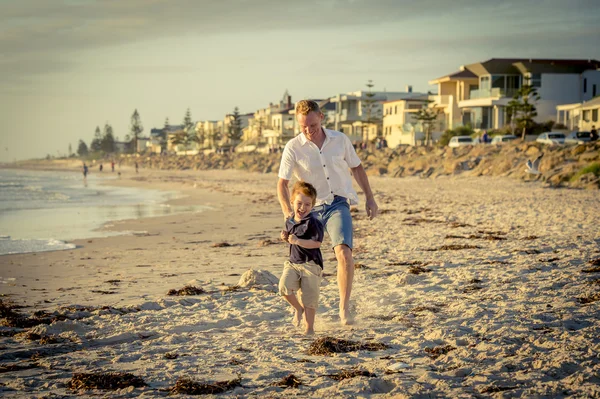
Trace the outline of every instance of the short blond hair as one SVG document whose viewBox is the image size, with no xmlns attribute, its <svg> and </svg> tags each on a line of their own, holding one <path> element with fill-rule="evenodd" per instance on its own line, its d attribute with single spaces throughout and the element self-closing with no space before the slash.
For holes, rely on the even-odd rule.
<svg viewBox="0 0 600 399">
<path fill-rule="evenodd" d="M 311 198 L 312 200 L 312 206 L 314 206 L 316 202 L 317 196 L 317 192 L 313 185 L 309 183 L 302 181 L 297 181 L 294 185 L 292 189 L 292 199 L 295 198 L 296 194 L 301 193 Z"/>
<path fill-rule="evenodd" d="M 311 112 L 315 112 L 319 114 L 321 113 L 320 107 L 319 106 L 316 101 L 310 100 L 301 100 L 296 104 L 296 108 L 295 109 L 296 115 L 307 115 Z"/>
</svg>

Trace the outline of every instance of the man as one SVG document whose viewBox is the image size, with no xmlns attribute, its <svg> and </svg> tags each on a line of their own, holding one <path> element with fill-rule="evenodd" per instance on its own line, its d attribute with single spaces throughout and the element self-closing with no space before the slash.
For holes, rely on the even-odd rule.
<svg viewBox="0 0 600 399">
<path fill-rule="evenodd" d="M 358 203 L 358 196 L 352 185 L 352 180 L 349 169 L 366 197 L 366 215 L 371 219 L 377 215 L 378 207 L 374 199 L 366 173 L 348 137 L 341 132 L 325 129 L 321 126 L 324 116 L 315 101 L 303 100 L 296 105 L 296 117 L 301 133 L 287 143 L 283 151 L 279 172 L 279 179 L 277 189 L 278 197 L 285 220 L 293 215 L 288 184 L 293 175 L 299 180 L 312 184 L 317 190 L 316 206 L 312 209 L 324 226 L 331 239 L 333 248 L 338 264 L 337 276 L 340 294 L 339 314 L 343 325 L 351 324 L 353 320 L 350 311 L 350 300 L 354 271 L 354 264 L 352 256 L 352 219 L 349 206 Z"/>
<path fill-rule="evenodd" d="M 592 125 L 591 132 L 591 138 L 590 136 L 591 141 L 597 141 L 599 137 L 595 125 Z"/>
</svg>

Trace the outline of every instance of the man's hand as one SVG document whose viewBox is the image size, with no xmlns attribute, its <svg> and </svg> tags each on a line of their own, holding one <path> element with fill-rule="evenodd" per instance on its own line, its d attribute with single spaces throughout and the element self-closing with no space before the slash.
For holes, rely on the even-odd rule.
<svg viewBox="0 0 600 399">
<path fill-rule="evenodd" d="M 293 234 L 289 234 L 288 238 L 288 242 L 293 245 L 297 245 L 299 241 L 299 239 Z"/>
<path fill-rule="evenodd" d="M 368 199 L 367 198 L 365 210 L 366 208 L 366 213 L 370 220 L 371 220 L 377 216 L 378 212 L 378 206 L 373 198 L 370 199 Z"/>
<path fill-rule="evenodd" d="M 280 236 L 281 240 L 287 242 L 288 240 L 289 233 L 287 231 L 283 230 L 282 230 L 280 234 Z"/>
<path fill-rule="evenodd" d="M 292 211 L 286 214 L 284 212 L 284 221 L 286 221 L 293 217 L 294 216 L 294 212 Z"/>
</svg>

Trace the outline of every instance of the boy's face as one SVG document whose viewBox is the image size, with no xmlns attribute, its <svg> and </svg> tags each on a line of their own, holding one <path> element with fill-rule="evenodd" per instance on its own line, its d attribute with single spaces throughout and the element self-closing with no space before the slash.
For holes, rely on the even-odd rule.
<svg viewBox="0 0 600 399">
<path fill-rule="evenodd" d="M 296 193 L 292 203 L 294 212 L 295 218 L 301 219 L 309 214 L 313 207 L 312 198 L 301 193 Z"/>
</svg>

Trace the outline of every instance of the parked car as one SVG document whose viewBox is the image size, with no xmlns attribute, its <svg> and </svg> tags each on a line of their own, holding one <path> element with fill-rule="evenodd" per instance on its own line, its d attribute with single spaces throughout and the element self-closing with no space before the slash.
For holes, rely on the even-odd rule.
<svg viewBox="0 0 600 399">
<path fill-rule="evenodd" d="M 513 135 L 498 135 L 493 137 L 491 144 L 500 144 L 505 142 L 509 142 L 517 139 L 517 136 Z"/>
<path fill-rule="evenodd" d="M 449 143 L 448 146 L 453 148 L 463 146 L 469 145 L 473 145 L 473 138 L 470 136 L 455 136 L 451 138 Z"/>
<path fill-rule="evenodd" d="M 591 142 L 592 140 L 592 136 L 591 132 L 580 132 L 576 131 L 571 133 L 565 138 L 565 143 L 574 144 L 583 144 L 587 142 Z"/>
<path fill-rule="evenodd" d="M 541 134 L 537 137 L 536 141 L 541 143 L 553 145 L 556 144 L 564 144 L 565 140 L 565 136 L 563 133 L 557 132 L 549 132 Z"/>
</svg>

